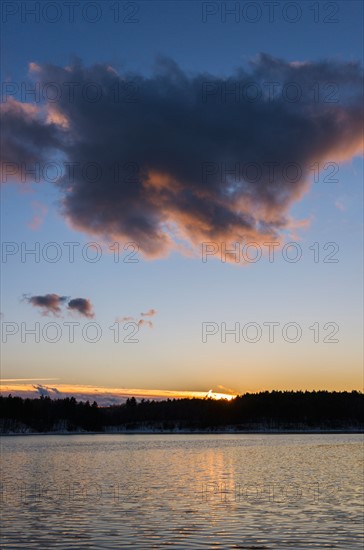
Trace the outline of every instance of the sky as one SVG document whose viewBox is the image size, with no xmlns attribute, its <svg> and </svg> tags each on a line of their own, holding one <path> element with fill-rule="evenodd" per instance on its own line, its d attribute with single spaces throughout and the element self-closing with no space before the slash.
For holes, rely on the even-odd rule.
<svg viewBox="0 0 364 550">
<path fill-rule="evenodd" d="M 2 392 L 23 395 L 75 396 L 108 405 L 131 395 L 148 398 L 237 394 L 267 390 L 363 390 L 362 306 L 363 144 L 363 2 L 210 2 L 168 1 L 106 2 L 2 2 L 1 110 L 2 114 L 1 215 L 2 265 L 1 298 L 2 351 L 1 360 Z"/>
</svg>

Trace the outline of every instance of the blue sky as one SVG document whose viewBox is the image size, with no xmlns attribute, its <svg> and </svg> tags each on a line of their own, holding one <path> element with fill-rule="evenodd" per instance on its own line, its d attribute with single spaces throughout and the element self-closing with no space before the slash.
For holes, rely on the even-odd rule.
<svg viewBox="0 0 364 550">
<path fill-rule="evenodd" d="M 259 261 L 246 266 L 220 262 L 216 257 L 202 263 L 198 246 L 193 257 L 172 250 L 166 257 L 149 258 L 138 253 L 138 263 L 115 263 L 113 255 L 103 250 L 99 261 L 93 264 L 82 257 L 82 246 L 93 241 L 104 245 L 104 237 L 71 226 L 60 210 L 61 191 L 51 183 L 20 184 L 15 181 L 2 185 L 2 242 L 32 247 L 38 241 L 41 252 L 49 242 L 56 242 L 62 251 L 61 261 L 53 263 L 40 258 L 39 264 L 30 255 L 22 263 L 20 251 L 4 260 L 1 299 L 2 323 L 27 324 L 57 322 L 63 332 L 58 343 L 21 341 L 20 331 L 3 343 L 1 376 L 5 379 L 30 378 L 56 378 L 52 385 L 66 384 L 167 390 L 243 392 L 264 389 L 362 389 L 361 319 L 362 315 L 362 198 L 363 164 L 361 155 L 345 153 L 344 161 L 331 157 L 338 167 L 335 182 L 324 180 L 328 173 L 323 170 L 301 199 L 292 202 L 287 214 L 296 221 L 306 220 L 305 226 L 281 232 L 281 236 L 300 245 L 303 258 L 295 264 L 285 261 L 279 251 L 271 264 L 265 256 Z M 60 22 L 35 22 L 28 15 L 22 23 L 20 12 L 8 16 L 3 26 L 2 81 L 18 84 L 29 79 L 29 63 L 66 67 L 77 56 L 86 67 L 96 63 L 112 66 L 116 72 L 131 71 L 150 78 L 158 55 L 172 58 L 186 74 L 208 73 L 220 78 L 229 77 L 238 67 L 249 70 L 249 62 L 263 52 L 287 62 L 362 62 L 363 23 L 363 3 L 354 1 L 334 2 L 335 15 L 320 1 L 317 15 L 309 8 L 310 2 L 301 2 L 302 15 L 296 23 L 285 22 L 284 16 L 293 17 L 285 2 L 280 2 L 271 23 L 265 10 L 259 22 L 235 21 L 232 16 L 223 23 L 221 2 L 134 2 L 138 21 L 134 23 L 113 22 L 112 2 L 97 3 L 102 15 L 99 21 L 89 24 L 76 10 L 74 24 L 70 22 L 60 2 Z M 221 342 L 221 322 L 231 326 L 253 322 L 261 325 L 270 321 L 299 323 L 303 338 L 295 344 L 285 341 L 279 329 L 274 343 L 269 343 L 265 331 L 260 342 Z M 64 310 L 61 317 L 42 316 L 40 307 L 33 307 L 23 296 L 41 296 L 52 293 L 73 298 L 82 297 L 92 302 L 96 317 L 90 319 Z M 139 343 L 113 342 L 111 327 L 117 317 L 131 316 L 137 321 L 152 308 L 158 313 L 149 319 L 154 327 L 141 326 L 138 332 Z M 63 322 L 80 322 L 80 327 L 93 321 L 102 329 L 102 336 L 96 344 L 85 342 L 77 330 L 74 343 L 69 343 Z M 339 327 L 338 343 L 324 343 L 323 324 L 334 321 Z M 220 332 L 203 343 L 201 336 L 204 322 L 218 323 Z M 79 242 L 74 263 L 69 262 L 65 242 Z M 335 243 L 337 263 L 327 263 L 323 260 L 333 248 L 322 249 L 326 243 Z M 315 322 L 320 324 L 320 342 L 313 342 L 313 331 L 309 329 Z M 314 261 L 312 243 L 318 243 L 319 261 Z M 218 10 L 202 22 L 203 9 Z M 120 13 L 124 17 L 131 13 L 120 1 Z M 14 98 L 23 103 L 31 103 L 18 95 Z"/>
</svg>

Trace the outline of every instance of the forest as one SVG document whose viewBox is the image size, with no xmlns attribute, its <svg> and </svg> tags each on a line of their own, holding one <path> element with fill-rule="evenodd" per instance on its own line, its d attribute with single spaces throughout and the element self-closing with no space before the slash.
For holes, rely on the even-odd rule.
<svg viewBox="0 0 364 550">
<path fill-rule="evenodd" d="M 73 397 L 53 399 L 47 396 L 36 398 L 23 398 L 10 395 L 0 397 L 0 433 L 90 432 L 145 431 L 206 431 L 317 430 L 338 430 L 361 431 L 364 427 L 364 394 L 356 391 L 349 392 L 307 391 L 267 391 L 258 393 L 246 393 L 231 400 L 197 399 L 137 400 L 133 397 L 127 399 L 125 403 L 100 408 L 97 403 L 78 401 Z"/>
</svg>

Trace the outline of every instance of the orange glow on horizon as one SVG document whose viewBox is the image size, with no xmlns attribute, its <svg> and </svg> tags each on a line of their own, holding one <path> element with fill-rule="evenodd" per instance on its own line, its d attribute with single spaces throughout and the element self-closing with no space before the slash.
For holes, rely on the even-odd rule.
<svg viewBox="0 0 364 550">
<path fill-rule="evenodd" d="M 97 397 L 125 399 L 129 397 L 134 397 L 137 399 L 167 399 L 196 398 L 202 399 L 209 398 L 218 400 L 223 399 L 231 400 L 238 394 L 228 394 L 215 392 L 211 389 L 207 391 L 168 390 L 130 388 L 111 388 L 87 385 L 56 384 L 48 385 L 39 384 L 40 388 L 45 390 L 51 397 L 58 398 L 62 398 L 73 395 L 76 399 L 93 399 L 97 400 Z M 13 392 L 20 396 L 29 397 L 36 397 L 41 394 L 37 390 L 38 384 L 25 383 L 20 379 L 18 383 L 13 379 L 5 379 L 0 382 L 0 394 L 7 395 Z M 41 378 L 37 380 L 41 383 Z"/>
</svg>

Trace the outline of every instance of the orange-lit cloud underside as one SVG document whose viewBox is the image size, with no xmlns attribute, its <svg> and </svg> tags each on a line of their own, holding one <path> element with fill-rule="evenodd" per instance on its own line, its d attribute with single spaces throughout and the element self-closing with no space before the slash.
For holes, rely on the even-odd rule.
<svg viewBox="0 0 364 550">
<path fill-rule="evenodd" d="M 95 400 L 101 404 L 116 402 L 121 402 L 127 398 L 133 396 L 137 399 L 151 399 L 204 398 L 207 396 L 216 399 L 226 399 L 231 400 L 236 395 L 215 392 L 211 390 L 203 392 L 201 391 L 191 391 L 169 390 L 125 388 L 113 388 L 97 387 L 89 385 L 72 385 L 68 384 L 44 385 L 2 380 L 0 387 L 0 393 L 4 395 L 10 394 L 23 397 L 37 397 L 42 394 L 57 398 L 61 398 L 74 396 L 77 400 Z"/>
</svg>

